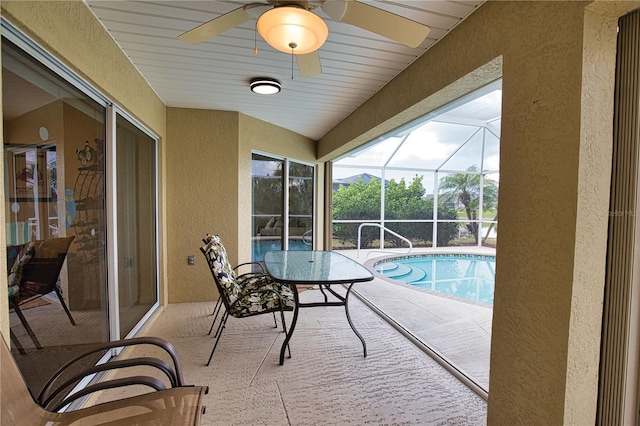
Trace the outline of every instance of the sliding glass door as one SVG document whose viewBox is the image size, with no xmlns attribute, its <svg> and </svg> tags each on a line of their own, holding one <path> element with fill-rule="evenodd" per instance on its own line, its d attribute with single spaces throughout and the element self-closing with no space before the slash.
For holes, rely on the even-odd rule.
<svg viewBox="0 0 640 426">
<path fill-rule="evenodd" d="M 2 25 L 2 102 L 4 137 L 5 186 L 4 190 L 7 244 L 7 268 L 10 273 L 9 312 L 12 351 L 32 393 L 38 393 L 45 380 L 69 359 L 94 344 L 133 335 L 158 304 L 157 217 L 157 139 L 146 129 L 110 103 L 106 98 L 3 20 Z"/>
<path fill-rule="evenodd" d="M 120 115 L 116 113 L 116 171 L 117 191 L 118 263 L 118 289 L 120 337 L 126 337 L 158 300 L 156 233 L 156 141 L 151 137 Z"/>
<path fill-rule="evenodd" d="M 313 217 L 314 195 L 314 166 L 289 161 L 288 186 L 288 248 L 298 250 L 311 250 L 313 246 Z"/>
<path fill-rule="evenodd" d="M 105 163 L 104 158 L 106 105 L 92 98 L 59 77 L 8 40 L 2 38 L 2 71 L 5 180 L 5 208 L 7 239 L 7 267 L 20 286 L 10 298 L 10 325 L 12 348 L 17 362 L 31 389 L 37 392 L 45 379 L 71 357 L 91 344 L 109 340 L 106 242 Z M 15 274 L 31 266 L 33 281 L 43 285 L 36 288 Z M 25 263 L 27 251 L 31 248 L 32 260 Z M 66 238 L 72 239 L 70 247 L 65 247 Z M 63 264 L 53 264 L 59 259 Z"/>
</svg>

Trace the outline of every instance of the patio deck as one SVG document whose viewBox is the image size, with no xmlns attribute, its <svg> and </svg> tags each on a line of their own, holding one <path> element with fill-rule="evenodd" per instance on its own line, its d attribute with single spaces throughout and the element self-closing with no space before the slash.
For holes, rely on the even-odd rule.
<svg viewBox="0 0 640 426">
<path fill-rule="evenodd" d="M 208 384 L 212 390 L 206 401 L 209 415 L 204 416 L 204 425 L 256 425 L 429 424 L 486 425 L 486 402 L 355 296 L 350 301 L 350 310 L 354 323 L 367 342 L 368 356 L 363 358 L 360 343 L 349 327 L 341 307 L 322 307 L 302 309 L 291 344 L 292 358 L 286 359 L 283 366 L 278 365 L 278 356 L 283 334 L 275 330 L 270 315 L 240 320 L 231 318 L 209 368 L 204 365 L 214 339 L 204 335 L 209 327 L 211 303 L 169 305 L 145 333 L 165 337 L 177 345 L 187 380 L 197 384 Z M 354 290 L 406 330 L 468 374 L 482 387 L 488 388 L 490 338 L 492 311 L 490 307 L 463 302 L 404 285 L 377 278 L 371 282 L 354 285 Z M 340 251 L 363 264 L 372 263 L 376 257 L 390 254 L 362 251 Z M 316 289 L 301 293 L 302 301 L 318 300 L 321 296 Z M 494 249 L 466 248 L 465 253 L 495 254 Z M 415 249 L 414 253 L 436 252 L 429 249 Z M 436 251 L 462 251 L 458 249 L 440 249 Z"/>
<path fill-rule="evenodd" d="M 273 327 L 273 318 L 268 315 L 239 320 L 231 317 L 209 368 L 204 366 L 215 339 L 208 335 L 213 302 L 168 305 L 146 325 L 143 334 L 164 337 L 176 345 L 187 383 L 209 385 L 211 390 L 204 400 L 208 412 L 203 418 L 203 425 L 338 425 L 349 424 L 486 425 L 486 402 L 359 299 L 353 296 L 350 300 L 350 312 L 356 326 L 367 342 L 368 356 L 363 358 L 361 343 L 350 329 L 342 307 L 321 307 L 302 309 L 291 343 L 292 358 L 280 366 L 277 360 L 284 335 Z M 356 284 L 353 289 L 417 338 L 424 341 L 468 373 L 478 382 L 488 381 L 491 308 L 435 295 L 426 291 L 376 278 L 372 282 Z M 74 313 L 78 326 L 70 326 L 61 308 L 52 304 L 28 311 L 29 320 L 45 347 L 41 352 L 29 349 L 29 356 L 15 355 L 23 370 L 39 377 L 28 377 L 39 390 L 38 382 L 46 372 L 40 371 L 43 357 L 61 356 L 74 349 L 69 343 L 98 332 L 88 313 Z M 27 347 L 30 343 L 21 325 L 12 318 L 13 330 Z M 301 293 L 302 301 L 318 300 L 322 295 L 316 290 L 308 290 Z M 359 259 L 355 251 L 342 253 L 364 263 L 372 259 L 363 251 Z M 114 391 L 100 398 L 123 396 Z M 212 285 L 208 276 L 203 278 L 202 285 Z M 474 252 L 491 253 L 484 250 L 470 249 Z M 46 332 L 53 329 L 59 333 Z"/>
<path fill-rule="evenodd" d="M 356 293 L 364 298 L 400 329 L 421 345 L 425 345 L 445 362 L 454 365 L 468 377 L 467 382 L 486 398 L 489 387 L 489 375 L 491 332 L 493 310 L 491 306 L 448 297 L 444 295 L 409 285 L 377 278 L 370 284 L 353 286 Z M 414 249 L 411 254 L 460 253 L 471 254 L 495 255 L 495 249 L 483 247 L 457 247 L 451 248 L 426 249 L 422 248 Z M 393 256 L 393 253 L 381 253 L 362 250 L 359 258 L 356 250 L 340 252 L 369 267 L 382 257 Z"/>
<path fill-rule="evenodd" d="M 342 425 L 347 424 L 486 425 L 486 402 L 357 299 L 349 301 L 352 320 L 367 342 L 368 356 L 364 359 L 360 342 L 349 327 L 343 309 L 339 307 L 304 308 L 300 313 L 297 327 L 290 343 L 292 358 L 286 358 L 283 367 L 277 363 L 284 333 L 274 327 L 270 314 L 246 319 L 230 318 L 209 368 L 205 363 L 214 341 L 213 337 L 206 335 L 210 324 L 212 303 L 170 304 L 143 333 L 163 337 L 175 344 L 181 359 L 186 382 L 210 385 L 210 392 L 205 399 L 207 412 L 203 419 L 203 425 Z M 322 296 L 318 290 L 307 290 L 301 294 L 301 301 L 317 300 Z"/>
</svg>

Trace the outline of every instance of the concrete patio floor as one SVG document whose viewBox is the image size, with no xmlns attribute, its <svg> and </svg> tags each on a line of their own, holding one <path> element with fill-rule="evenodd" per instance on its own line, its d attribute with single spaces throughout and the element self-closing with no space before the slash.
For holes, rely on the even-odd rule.
<svg viewBox="0 0 640 426">
<path fill-rule="evenodd" d="M 301 309 L 295 332 L 290 343 L 292 358 L 286 358 L 283 367 L 277 363 L 284 336 L 280 329 L 275 330 L 272 315 L 265 315 L 244 319 L 230 318 L 210 366 L 204 366 L 215 339 L 207 334 L 211 319 L 212 303 L 171 304 L 145 329 L 144 334 L 167 338 L 177 347 L 186 381 L 193 384 L 210 386 L 210 393 L 205 398 L 207 412 L 203 418 L 203 425 L 342 425 L 346 424 L 423 425 L 482 425 L 486 423 L 486 402 L 355 297 L 350 299 L 350 312 L 354 323 L 367 342 L 368 356 L 364 358 L 361 344 L 349 326 L 342 307 L 318 307 Z M 301 295 L 301 301 L 321 300 L 321 293 L 316 290 L 306 290 Z"/>
<path fill-rule="evenodd" d="M 350 297 L 350 313 L 356 326 L 367 342 L 368 356 L 364 359 L 361 344 L 349 326 L 342 307 L 319 307 L 302 309 L 291 345 L 292 357 L 279 366 L 278 357 L 284 334 L 273 327 L 273 319 L 269 314 L 241 320 L 231 317 L 210 366 L 204 366 L 215 339 L 207 334 L 211 323 L 213 302 L 168 305 L 143 328 L 143 334 L 164 337 L 177 347 L 187 384 L 209 385 L 211 390 L 204 400 L 208 412 L 203 418 L 203 425 L 338 425 L 349 424 L 482 425 L 486 423 L 486 403 L 484 399 L 430 357 L 415 341 L 423 342 L 466 373 L 480 386 L 488 389 L 491 307 L 463 302 L 409 286 L 377 278 L 370 282 L 356 284 L 353 288 L 359 297 Z M 73 349 L 69 342 L 86 340 L 87 336 L 99 342 L 99 329 L 88 313 L 74 313 L 78 326 L 71 326 L 61 307 L 51 304 L 28 310 L 29 321 L 45 347 L 43 351 L 35 351 L 18 320 L 12 318 L 12 328 L 28 350 L 29 356 L 14 355 L 25 371 L 37 375 L 33 380 L 34 389 L 39 389 L 38 381 L 48 374 L 34 367 L 41 364 L 43 356 L 50 357 L 65 348 Z M 365 253 L 340 251 L 362 263 L 371 263 L 373 258 Z M 320 300 L 322 296 L 316 289 L 301 292 L 302 301 Z M 122 391 L 112 391 L 100 396 L 100 401 L 123 396 Z M 465 251 L 488 254 L 492 251 L 470 249 Z M 213 285 L 207 275 L 202 284 Z M 385 316 L 392 318 L 395 327 L 385 320 Z M 407 331 L 411 339 L 400 333 L 398 329 Z M 375 310 L 385 312 L 381 317 Z"/>
<path fill-rule="evenodd" d="M 385 279 L 376 278 L 371 282 L 354 285 L 354 291 L 401 329 L 409 334 L 411 338 L 426 346 L 446 362 L 453 365 L 468 377 L 471 386 L 478 387 L 479 392 L 485 397 L 489 389 L 489 371 L 492 317 L 493 313 L 492 306 L 449 297 L 436 292 Z M 483 247 L 458 247 L 454 248 L 425 249 L 413 249 L 412 254 L 463 253 L 468 254 L 495 255 L 495 249 Z M 395 255 L 391 253 L 370 252 L 362 250 L 359 256 L 356 250 L 338 252 L 346 255 L 372 269 L 374 263 L 382 258 Z"/>
</svg>

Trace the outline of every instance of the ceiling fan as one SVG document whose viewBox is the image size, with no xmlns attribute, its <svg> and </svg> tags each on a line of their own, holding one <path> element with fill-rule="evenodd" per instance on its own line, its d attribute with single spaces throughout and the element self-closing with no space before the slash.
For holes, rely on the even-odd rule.
<svg viewBox="0 0 640 426">
<path fill-rule="evenodd" d="M 267 3 L 250 3 L 208 21 L 178 36 L 179 40 L 194 44 L 198 44 L 246 22 L 252 19 L 257 19 L 257 32 L 275 49 L 295 55 L 301 77 L 310 77 L 321 73 L 320 59 L 317 50 L 324 42 L 328 35 L 328 29 L 322 18 L 310 11 L 318 7 L 332 19 L 353 25 L 411 47 L 417 47 L 422 43 L 430 31 L 430 27 L 409 19 L 356 0 L 338 0 L 294 1 L 267 0 Z"/>
</svg>

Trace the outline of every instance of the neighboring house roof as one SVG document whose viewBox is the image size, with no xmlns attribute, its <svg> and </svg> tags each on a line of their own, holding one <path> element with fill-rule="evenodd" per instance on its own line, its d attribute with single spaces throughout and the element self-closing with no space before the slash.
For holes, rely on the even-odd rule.
<svg viewBox="0 0 640 426">
<path fill-rule="evenodd" d="M 337 190 L 340 185 L 347 187 L 361 179 L 363 183 L 367 184 L 373 179 L 380 181 L 381 179 L 380 177 L 366 173 L 362 173 L 356 175 L 339 179 L 334 179 L 332 184 L 333 190 Z M 388 183 L 388 180 L 385 180 L 385 187 Z"/>
</svg>

